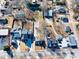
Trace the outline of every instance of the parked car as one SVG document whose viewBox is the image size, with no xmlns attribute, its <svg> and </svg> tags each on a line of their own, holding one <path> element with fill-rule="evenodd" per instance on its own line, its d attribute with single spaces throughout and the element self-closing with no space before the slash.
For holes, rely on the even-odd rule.
<svg viewBox="0 0 79 59">
<path fill-rule="evenodd" d="M 0 24 L 7 24 L 8 22 L 8 20 L 4 18 L 0 18 Z"/>
<path fill-rule="evenodd" d="M 4 9 L 0 9 L 0 10 L 3 15 L 8 15 L 12 13 L 10 12 L 12 12 L 10 8 L 2 8 Z"/>
<path fill-rule="evenodd" d="M 44 17 L 49 18 L 53 18 L 54 14 L 54 10 L 53 10 L 50 8 L 49 8 L 45 11 L 44 12 Z"/>
<path fill-rule="evenodd" d="M 66 10 L 64 8 L 60 8 L 58 11 L 58 13 L 61 13 L 66 14 Z"/>
<path fill-rule="evenodd" d="M 11 45 L 15 48 L 17 49 L 18 47 L 18 45 L 16 41 L 12 41 L 14 42 L 11 42 Z"/>
<path fill-rule="evenodd" d="M 57 49 L 59 49 L 58 43 L 57 40 L 48 40 L 48 48 L 52 49 L 53 51 Z"/>
<path fill-rule="evenodd" d="M 66 23 L 69 22 L 67 17 L 61 17 L 61 20 Z"/>
<path fill-rule="evenodd" d="M 59 2 L 55 4 L 57 5 L 61 5 L 65 6 L 67 4 L 64 2 Z"/>
<path fill-rule="evenodd" d="M 40 41 L 36 41 L 35 44 L 36 46 L 40 46 L 45 48 L 46 46 L 46 44 L 44 40 L 38 40 Z"/>
<path fill-rule="evenodd" d="M 52 18 L 53 16 L 53 10 L 52 9 L 48 9 L 48 11 L 46 12 L 48 12 L 47 16 L 49 17 L 47 18 Z"/>
<path fill-rule="evenodd" d="M 12 33 L 11 31 L 12 38 L 15 39 L 21 39 L 21 34 L 20 34 L 18 30 L 18 32 L 14 31 Z"/>
<path fill-rule="evenodd" d="M 68 25 L 65 30 L 66 34 L 67 33 L 71 32 L 71 29 Z"/>
<path fill-rule="evenodd" d="M 72 48 L 77 48 L 77 42 L 74 35 L 72 34 L 70 34 L 69 37 L 69 43 L 70 41 L 69 46 Z"/>
<path fill-rule="evenodd" d="M 58 34 L 58 37 L 57 35 L 56 39 L 60 44 L 62 42 L 63 36 L 60 34 Z"/>
<path fill-rule="evenodd" d="M 55 13 L 62 14 L 67 14 L 67 11 L 64 6 L 59 6 L 61 5 L 57 6 L 56 6 L 53 8 Z"/>
<path fill-rule="evenodd" d="M 14 17 L 14 18 L 20 20 L 18 19 L 23 20 L 25 17 L 25 15 L 23 11 L 21 10 L 19 10 L 15 16 Z"/>
</svg>

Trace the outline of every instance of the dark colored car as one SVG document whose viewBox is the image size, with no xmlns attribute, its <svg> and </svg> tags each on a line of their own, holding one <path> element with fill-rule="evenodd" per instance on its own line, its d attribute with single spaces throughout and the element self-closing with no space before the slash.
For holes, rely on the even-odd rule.
<svg viewBox="0 0 79 59">
<path fill-rule="evenodd" d="M 58 43 L 57 40 L 48 40 L 48 48 L 53 49 L 51 50 L 59 49 Z"/>
<path fill-rule="evenodd" d="M 8 22 L 8 20 L 6 19 L 0 19 L 0 24 L 7 24 Z"/>
<path fill-rule="evenodd" d="M 11 42 L 11 45 L 13 45 L 13 47 L 17 49 L 18 47 L 18 46 L 17 42 Z"/>
<path fill-rule="evenodd" d="M 36 46 L 40 46 L 45 48 L 46 46 L 45 41 L 43 40 L 39 40 L 41 41 L 36 41 L 35 44 Z"/>
<path fill-rule="evenodd" d="M 56 2 L 56 5 L 60 5 L 63 6 L 61 5 L 65 6 L 67 4 L 65 2 L 61 3 L 62 2 L 58 2 L 57 4 Z"/>
<path fill-rule="evenodd" d="M 62 21 L 66 23 L 69 22 L 67 17 L 62 17 L 62 19 L 61 17 Z"/>
</svg>

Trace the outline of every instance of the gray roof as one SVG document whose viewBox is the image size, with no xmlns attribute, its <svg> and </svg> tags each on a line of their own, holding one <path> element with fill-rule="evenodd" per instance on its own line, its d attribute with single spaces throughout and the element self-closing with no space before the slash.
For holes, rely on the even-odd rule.
<svg viewBox="0 0 79 59">
<path fill-rule="evenodd" d="M 79 2 L 79 0 L 74 0 L 77 2 Z"/>
</svg>

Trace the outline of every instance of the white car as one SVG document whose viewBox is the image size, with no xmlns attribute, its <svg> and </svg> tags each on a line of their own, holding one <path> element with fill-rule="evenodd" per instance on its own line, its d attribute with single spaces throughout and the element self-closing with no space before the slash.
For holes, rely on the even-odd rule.
<svg viewBox="0 0 79 59">
<path fill-rule="evenodd" d="M 77 48 L 77 42 L 74 35 L 72 34 L 70 35 L 69 36 L 69 43 L 70 41 L 69 46 L 72 48 Z"/>
</svg>

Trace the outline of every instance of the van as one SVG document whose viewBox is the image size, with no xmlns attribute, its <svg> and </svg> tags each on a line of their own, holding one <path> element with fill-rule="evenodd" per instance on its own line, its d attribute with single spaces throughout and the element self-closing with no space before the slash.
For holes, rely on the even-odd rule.
<svg viewBox="0 0 79 59">
<path fill-rule="evenodd" d="M 75 39 L 74 35 L 71 34 L 69 37 L 69 43 L 70 41 L 69 46 L 72 48 L 77 48 L 77 41 Z"/>
</svg>

